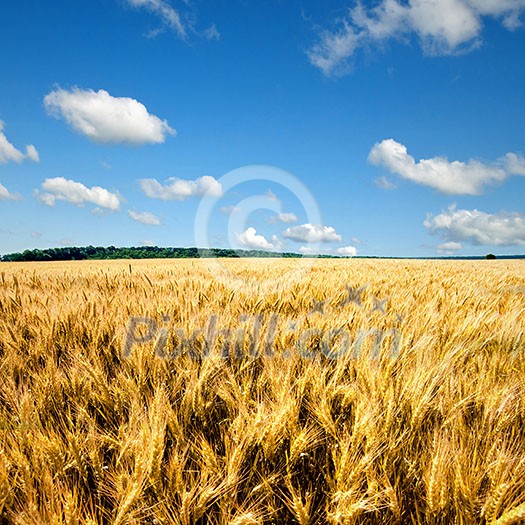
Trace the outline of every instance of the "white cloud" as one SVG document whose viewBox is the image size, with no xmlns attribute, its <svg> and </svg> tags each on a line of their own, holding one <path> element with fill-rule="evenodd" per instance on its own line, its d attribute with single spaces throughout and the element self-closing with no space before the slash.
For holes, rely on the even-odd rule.
<svg viewBox="0 0 525 525">
<path fill-rule="evenodd" d="M 387 139 L 375 145 L 370 152 L 368 159 L 371 164 L 383 166 L 391 172 L 411 181 L 431 187 L 447 194 L 460 194 L 475 195 L 482 194 L 485 185 L 500 183 L 513 173 L 520 173 L 520 169 L 525 170 L 525 162 L 523 165 L 523 158 L 512 153 L 492 164 L 485 164 L 476 160 L 470 160 L 466 163 L 458 161 L 450 161 L 442 156 L 418 161 L 408 154 L 406 146 L 391 139 Z"/>
<path fill-rule="evenodd" d="M 48 206 L 52 207 L 56 204 L 56 199 L 54 195 L 49 193 L 42 193 L 37 190 L 34 191 L 34 196 L 43 203 L 47 205 Z"/>
<path fill-rule="evenodd" d="M 118 195 L 98 186 L 90 188 L 79 182 L 68 180 L 62 177 L 47 178 L 42 185 L 43 194 L 37 191 L 35 194 L 38 199 L 48 206 L 54 206 L 57 200 L 65 201 L 73 204 L 77 206 L 82 206 L 87 203 L 92 203 L 101 208 L 105 208 L 114 211 L 120 209 L 120 199 Z"/>
<path fill-rule="evenodd" d="M 147 109 L 143 104 L 132 98 L 122 97 L 114 97 L 104 90 L 95 91 L 90 89 L 83 90 L 75 87 L 70 91 L 59 88 L 45 96 L 44 103 L 49 114 L 58 118 L 62 118 L 75 130 L 97 143 L 122 143 L 132 145 L 139 145 L 153 143 L 163 143 L 168 135 L 174 135 L 175 131 L 169 126 L 167 121 L 149 113 Z"/>
<path fill-rule="evenodd" d="M 0 201 L 9 200 L 19 200 L 20 196 L 18 194 L 14 194 L 9 191 L 6 187 L 1 184 L 0 185 Z"/>
<path fill-rule="evenodd" d="M 508 153 L 504 156 L 503 161 L 504 165 L 508 173 L 514 175 L 525 175 L 525 157 L 514 153 Z"/>
<path fill-rule="evenodd" d="M 148 212 L 136 212 L 132 210 L 128 210 L 128 215 L 134 220 L 145 225 L 150 225 L 157 226 L 161 224 L 160 220 L 157 216 L 152 213 Z"/>
<path fill-rule="evenodd" d="M 213 196 L 219 197 L 223 195 L 222 185 L 214 177 L 208 176 L 204 176 L 194 180 L 196 181 L 171 178 L 166 181 L 170 184 L 161 184 L 155 179 L 141 179 L 139 182 L 142 190 L 147 197 L 168 201 L 169 200 L 181 201 L 187 198 L 202 196 L 207 193 Z"/>
<path fill-rule="evenodd" d="M 271 217 L 268 221 L 269 223 L 274 224 L 278 222 L 283 222 L 281 223 L 289 224 L 297 222 L 298 218 L 297 217 L 294 213 L 288 212 L 283 212 Z"/>
<path fill-rule="evenodd" d="M 357 250 L 354 246 L 349 246 L 341 247 L 336 249 L 315 247 L 309 246 L 301 246 L 298 251 L 302 254 L 307 255 L 331 255 L 350 256 L 352 257 L 357 255 Z"/>
<path fill-rule="evenodd" d="M 520 18 L 521 12 L 525 7 L 525 0 L 467 0 L 467 2 L 473 9 L 477 11 L 483 16 L 491 16 L 502 19 L 503 24 L 507 29 L 512 30 L 516 29 L 521 25 Z"/>
<path fill-rule="evenodd" d="M 263 235 L 257 234 L 256 229 L 251 226 L 241 233 L 236 233 L 236 238 L 238 245 L 249 249 L 272 250 L 281 250 L 283 247 L 283 243 L 275 236 L 273 236 L 271 241 L 268 241 Z"/>
<path fill-rule="evenodd" d="M 316 255 L 327 254 L 331 254 L 331 250 L 322 250 L 309 246 L 301 246 L 298 250 L 300 254 L 309 255 Z"/>
<path fill-rule="evenodd" d="M 25 154 L 12 145 L 8 140 L 3 131 L 5 126 L 4 122 L 0 120 L 0 164 L 5 164 L 9 162 L 22 163 L 26 158 L 35 162 L 39 162 L 39 155 L 36 149 L 33 145 L 27 145 Z"/>
<path fill-rule="evenodd" d="M 178 11 L 173 8 L 166 0 L 127 0 L 130 5 L 134 7 L 146 9 L 160 17 L 164 24 L 175 31 L 181 39 L 185 39 L 187 36 L 187 29 Z"/>
<path fill-rule="evenodd" d="M 344 256 L 352 256 L 352 257 L 357 255 L 357 251 L 356 247 L 352 246 L 344 246 L 346 247 L 341 247 L 336 250 L 337 254 Z"/>
<path fill-rule="evenodd" d="M 458 242 L 450 241 L 438 245 L 436 246 L 436 250 L 439 254 L 446 255 L 451 255 L 455 253 L 457 251 L 463 248 L 462 244 Z"/>
<path fill-rule="evenodd" d="M 480 45 L 484 17 L 500 19 L 508 30 L 516 29 L 520 24 L 520 16 L 525 7 L 525 0 L 409 0 L 405 2 L 398 0 L 382 0 L 376 6 L 369 7 L 364 3 L 358 2 L 356 7 L 350 8 L 346 16 L 336 21 L 337 29 L 321 32 L 319 40 L 307 53 L 311 63 L 320 69 L 326 75 L 336 75 L 344 73 L 351 69 L 351 58 L 358 49 L 375 45 L 380 46 L 390 39 L 406 39 L 412 35 L 418 38 L 424 51 L 428 54 L 439 55 L 454 54 L 468 51 Z"/>
<path fill-rule="evenodd" d="M 39 162 L 40 160 L 39 154 L 34 145 L 29 145 L 27 146 L 26 147 L 26 157 L 32 161 L 35 162 Z"/>
<path fill-rule="evenodd" d="M 307 55 L 311 63 L 322 71 L 326 76 L 335 75 L 342 75 L 346 73 L 352 68 L 347 61 L 354 53 L 360 44 L 360 37 L 354 31 L 347 21 L 343 21 L 340 29 L 334 32 L 325 31 L 321 34 L 320 41 L 307 51 Z"/>
<path fill-rule="evenodd" d="M 467 242 L 474 245 L 491 246 L 525 246 L 525 214 L 501 212 L 496 214 L 489 214 L 475 209 L 471 210 L 458 209 L 453 205 L 447 210 L 435 216 L 430 215 L 425 221 L 424 225 L 430 233 L 437 234 L 447 243 L 453 242 L 458 243 Z"/>
<path fill-rule="evenodd" d="M 412 30 L 418 35 L 425 51 L 430 54 L 452 54 L 459 51 L 465 51 L 478 45 L 478 38 L 481 32 L 482 26 L 479 12 L 462 0 L 411 0 L 410 5 L 406 13 L 406 17 Z"/>
<path fill-rule="evenodd" d="M 342 238 L 333 227 L 319 225 L 315 225 L 308 223 L 305 224 L 288 228 L 282 233 L 283 237 L 288 238 L 294 241 L 300 242 L 315 243 L 319 242 L 323 243 L 336 242 L 341 242 Z"/>
<path fill-rule="evenodd" d="M 183 0 L 184 7 L 180 9 L 173 7 L 171 0 L 126 0 L 129 5 L 136 8 L 141 8 L 148 11 L 159 18 L 162 23 L 161 27 L 156 28 L 148 32 L 147 37 L 155 37 L 167 30 L 171 30 L 175 32 L 181 40 L 186 40 L 190 34 L 198 35 L 208 40 L 219 40 L 222 36 L 214 23 L 210 24 L 205 30 L 199 30 L 195 28 L 196 18 L 195 9 L 191 9 L 190 0 Z"/>
</svg>

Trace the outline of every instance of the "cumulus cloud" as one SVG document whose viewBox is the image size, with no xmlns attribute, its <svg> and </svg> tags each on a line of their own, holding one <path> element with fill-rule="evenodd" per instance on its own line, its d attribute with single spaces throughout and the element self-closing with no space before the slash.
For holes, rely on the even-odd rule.
<svg viewBox="0 0 525 525">
<path fill-rule="evenodd" d="M 236 239 L 239 246 L 249 249 L 272 250 L 279 250 L 283 248 L 283 243 L 275 236 L 272 237 L 271 241 L 268 241 L 263 235 L 257 234 L 256 229 L 251 226 L 241 233 L 236 233 Z"/>
<path fill-rule="evenodd" d="M 523 158 L 511 152 L 491 165 L 475 160 L 470 160 L 466 163 L 459 161 L 451 161 L 443 157 L 436 157 L 417 161 L 407 153 L 407 147 L 390 138 L 374 145 L 370 153 L 368 159 L 370 163 L 384 167 L 391 172 L 411 181 L 431 187 L 447 194 L 457 194 L 480 195 L 486 185 L 500 183 L 513 174 L 525 174 L 525 162 Z"/>
<path fill-rule="evenodd" d="M 297 217 L 294 213 L 288 212 L 282 212 L 270 218 L 268 221 L 270 224 L 274 224 L 280 222 L 284 223 L 289 224 L 297 222 L 298 218 Z"/>
<path fill-rule="evenodd" d="M 435 216 L 429 215 L 423 224 L 430 233 L 437 234 L 447 243 L 460 243 L 464 242 L 480 246 L 525 246 L 525 214 L 501 212 L 494 214 L 485 213 L 476 209 L 472 210 L 458 209 L 454 205 L 447 210 Z"/>
<path fill-rule="evenodd" d="M 346 247 L 341 247 L 336 250 L 336 253 L 343 256 L 352 256 L 352 257 L 357 255 L 357 248 L 353 246 L 344 246 Z"/>
<path fill-rule="evenodd" d="M 297 242 L 316 243 L 321 242 L 319 243 L 341 242 L 342 238 L 333 227 L 304 223 L 306 224 L 288 228 L 283 232 L 282 236 Z"/>
<path fill-rule="evenodd" d="M 148 197 L 167 201 L 172 200 L 177 201 L 181 201 L 191 197 L 200 197 L 206 194 L 213 196 L 219 197 L 223 195 L 222 185 L 214 177 L 208 176 L 204 176 L 194 180 L 186 180 L 174 178 L 167 179 L 168 184 L 162 184 L 155 179 L 142 179 L 138 182 L 144 194 Z"/>
<path fill-rule="evenodd" d="M 99 207 L 114 211 L 119 210 L 120 206 L 120 198 L 118 195 L 98 186 L 88 188 L 82 183 L 60 177 L 46 179 L 42 185 L 43 192 L 36 192 L 35 196 L 45 204 L 49 206 L 54 206 L 57 200 L 61 201 L 65 201 L 80 207 L 88 203 L 94 204 Z"/>
<path fill-rule="evenodd" d="M 343 74 L 351 68 L 351 59 L 359 48 L 374 46 L 380 46 L 390 39 L 408 39 L 413 35 L 418 39 L 425 53 L 433 55 L 443 55 L 467 52 L 480 45 L 484 18 L 488 17 L 501 20 L 504 26 L 511 31 L 520 26 L 520 16 L 525 8 L 525 0 L 407 0 L 382 0 L 372 8 L 362 2 L 349 9 L 346 15 L 335 22 L 336 29 L 321 32 L 318 42 L 308 50 L 307 54 L 311 63 L 322 71 L 326 76 Z"/>
<path fill-rule="evenodd" d="M 174 135 L 175 131 L 169 126 L 167 121 L 149 113 L 147 109 L 143 104 L 132 98 L 111 96 L 107 91 L 75 88 L 69 91 L 59 88 L 45 96 L 44 104 L 49 114 L 58 118 L 62 118 L 77 132 L 98 143 L 122 143 L 130 145 L 138 145 L 154 143 L 163 143 L 168 135 Z"/>
<path fill-rule="evenodd" d="M 9 162 L 13 162 L 20 163 L 27 159 L 31 160 L 34 162 L 39 162 L 39 155 L 36 149 L 33 145 L 27 145 L 25 154 L 10 143 L 3 131 L 5 126 L 4 122 L 0 120 L 0 164 L 5 164 Z"/>
<path fill-rule="evenodd" d="M 507 153 L 503 159 L 503 162 L 508 173 L 512 175 L 525 175 L 525 157 L 514 153 Z"/>
<path fill-rule="evenodd" d="M 0 183 L 0 201 L 9 200 L 17 200 L 21 197 L 17 194 L 14 194 L 10 192 L 7 188 Z"/>
<path fill-rule="evenodd" d="M 130 210 L 127 212 L 131 219 L 145 225 L 150 225 L 157 226 L 161 224 L 160 220 L 157 216 L 152 213 L 148 212 L 137 212 Z"/>
</svg>

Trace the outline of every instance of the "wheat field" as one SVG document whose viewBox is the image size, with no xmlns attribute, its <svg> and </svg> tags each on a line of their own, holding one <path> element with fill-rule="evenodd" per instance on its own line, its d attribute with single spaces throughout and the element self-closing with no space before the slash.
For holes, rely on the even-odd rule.
<svg viewBox="0 0 525 525">
<path fill-rule="evenodd" d="M 317 260 L 300 278 L 289 272 L 294 260 L 230 260 L 220 263 L 246 285 L 236 288 L 210 274 L 199 260 L 160 260 L 152 261 L 92 261 L 53 263 L 0 264 L 0 523 L 33 524 L 305 524 L 525 523 L 525 261 Z M 216 329 L 214 339 L 207 339 L 210 322 Z"/>
</svg>

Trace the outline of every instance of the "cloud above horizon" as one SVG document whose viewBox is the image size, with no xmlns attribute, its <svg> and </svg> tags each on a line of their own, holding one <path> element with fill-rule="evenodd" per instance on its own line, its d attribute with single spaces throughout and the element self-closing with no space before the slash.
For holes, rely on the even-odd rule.
<svg viewBox="0 0 525 525">
<path fill-rule="evenodd" d="M 333 227 L 320 225 L 316 225 L 308 223 L 305 224 L 288 228 L 282 233 L 283 237 L 284 237 L 297 242 L 316 243 L 342 242 L 342 238 Z"/>
<path fill-rule="evenodd" d="M 472 210 L 459 209 L 454 204 L 436 216 L 429 215 L 424 222 L 424 226 L 430 233 L 439 235 L 445 243 L 439 246 L 446 249 L 456 246 L 461 247 L 460 243 L 466 242 L 476 246 L 525 246 L 525 215 L 518 213 L 501 212 L 494 214 L 485 213 L 476 209 Z"/>
<path fill-rule="evenodd" d="M 146 212 L 136 212 L 130 209 L 128 212 L 129 217 L 135 221 L 145 225 L 159 226 L 161 223 L 160 219 L 154 214 L 150 212 L 144 211 Z"/>
<path fill-rule="evenodd" d="M 126 97 L 114 97 L 104 90 L 95 91 L 91 89 L 82 89 L 75 87 L 68 91 L 59 87 L 44 97 L 44 105 L 49 115 L 65 120 L 73 130 L 85 136 L 94 142 L 104 144 L 125 144 L 135 146 L 147 144 L 164 143 L 168 135 L 175 135 L 176 131 L 170 127 L 167 121 L 149 113 L 146 107 L 135 99 Z"/>
<path fill-rule="evenodd" d="M 315 247 L 308 245 L 304 246 L 301 246 L 298 251 L 304 255 L 337 255 L 347 257 L 353 257 L 357 255 L 357 248 L 353 246 L 345 246 L 334 249 L 329 247 Z"/>
<path fill-rule="evenodd" d="M 436 250 L 438 254 L 445 255 L 453 255 L 459 250 L 463 248 L 462 244 L 458 242 L 453 241 L 449 241 L 449 242 L 442 243 L 436 246 Z"/>
<path fill-rule="evenodd" d="M 24 153 L 11 144 L 7 138 L 4 132 L 5 123 L 0 120 L 0 164 L 4 164 L 11 162 L 20 163 L 27 159 L 36 162 L 40 161 L 39 155 L 34 145 L 31 144 L 26 146 L 26 152 Z"/>
<path fill-rule="evenodd" d="M 407 180 L 434 188 L 443 193 L 448 194 L 480 195 L 483 191 L 485 186 L 497 184 L 502 182 L 512 175 L 525 175 L 525 158 L 514 153 L 509 153 L 492 164 L 488 164 L 472 159 L 467 162 L 451 161 L 444 157 L 437 157 L 416 161 L 408 152 L 406 146 L 392 139 L 388 139 L 375 144 L 369 153 L 368 160 L 371 164 L 384 167 L 391 172 Z"/>
<path fill-rule="evenodd" d="M 87 187 L 82 183 L 60 177 L 54 178 L 47 178 L 41 185 L 43 192 L 36 191 L 35 196 L 46 205 L 51 207 L 55 206 L 56 201 L 65 201 L 75 205 L 81 207 L 88 203 L 94 204 L 99 207 L 114 211 L 120 210 L 120 199 L 119 195 L 99 186 Z"/>
<path fill-rule="evenodd" d="M 338 255 L 345 256 L 350 256 L 352 257 L 357 255 L 357 248 L 353 246 L 349 245 L 350 246 L 346 246 L 338 248 L 337 248 L 336 252 Z"/>
<path fill-rule="evenodd" d="M 201 197 L 207 194 L 217 197 L 223 196 L 223 191 L 221 183 L 211 176 L 204 176 L 194 180 L 187 180 L 175 178 L 170 178 L 165 181 L 169 184 L 162 184 L 156 179 L 152 178 L 139 180 L 139 184 L 143 193 L 149 198 L 158 199 L 166 201 L 182 201 L 191 197 Z"/>
<path fill-rule="evenodd" d="M 306 52 L 310 62 L 327 76 L 338 76 L 343 75 L 352 69 L 352 58 L 360 48 L 380 47 L 390 40 L 410 41 L 410 37 L 416 37 L 426 55 L 449 55 L 468 52 L 482 45 L 483 19 L 490 18 L 499 20 L 507 30 L 516 30 L 521 24 L 520 17 L 525 8 L 525 0 L 409 0 L 405 3 L 398 0 L 381 0 L 376 6 L 370 7 L 359 1 L 356 6 L 348 9 L 347 14 L 335 21 L 335 29 L 322 31 L 317 42 Z"/>
<path fill-rule="evenodd" d="M 236 233 L 236 240 L 238 245 L 244 248 L 251 249 L 271 251 L 274 250 L 281 250 L 284 246 L 283 242 L 274 235 L 270 241 L 266 239 L 263 235 L 257 233 L 256 229 L 253 227 L 248 227 L 243 233 Z"/>
</svg>

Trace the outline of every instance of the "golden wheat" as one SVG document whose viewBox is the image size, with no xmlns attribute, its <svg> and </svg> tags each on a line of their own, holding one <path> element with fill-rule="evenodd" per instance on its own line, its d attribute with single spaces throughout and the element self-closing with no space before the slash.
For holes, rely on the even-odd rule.
<svg viewBox="0 0 525 525">
<path fill-rule="evenodd" d="M 197 260 L 162 260 L 0 264 L 0 523 L 39 524 L 250 524 L 265 523 L 332 524 L 373 523 L 521 523 L 525 518 L 525 263 L 518 261 L 415 261 L 319 260 L 298 279 L 288 273 L 295 260 L 227 260 L 220 263 L 245 284 L 236 288 L 214 276 Z M 138 324 L 127 359 L 122 355 L 131 319 L 143 317 L 155 324 L 154 336 L 139 344 L 151 326 Z M 206 333 L 211 326 L 217 331 L 211 344 Z"/>
</svg>

